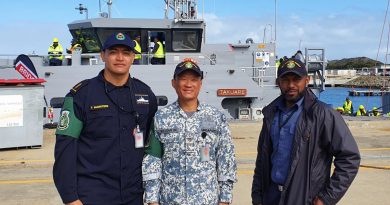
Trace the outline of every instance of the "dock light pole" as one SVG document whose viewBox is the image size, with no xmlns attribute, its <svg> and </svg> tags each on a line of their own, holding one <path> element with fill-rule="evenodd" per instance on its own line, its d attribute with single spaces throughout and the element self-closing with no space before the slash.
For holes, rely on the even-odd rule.
<svg viewBox="0 0 390 205">
<path fill-rule="evenodd" d="M 299 49 L 297 50 L 301 50 L 301 47 L 302 39 L 300 39 L 299 44 Z"/>
<path fill-rule="evenodd" d="M 270 31 L 271 33 L 270 38 L 270 42 L 274 41 L 273 40 L 273 28 L 272 24 L 266 24 L 263 31 L 263 43 L 266 43 L 266 31 L 268 26 L 270 26 Z"/>
<path fill-rule="evenodd" d="M 276 44 L 277 38 L 277 0 L 274 1 L 275 6 L 273 7 L 275 7 L 274 10 L 275 8 L 274 13 L 274 30 L 275 28 L 274 36 L 275 34 L 274 39 L 274 47 L 275 57 L 277 52 L 276 50 L 277 48 Z"/>
</svg>

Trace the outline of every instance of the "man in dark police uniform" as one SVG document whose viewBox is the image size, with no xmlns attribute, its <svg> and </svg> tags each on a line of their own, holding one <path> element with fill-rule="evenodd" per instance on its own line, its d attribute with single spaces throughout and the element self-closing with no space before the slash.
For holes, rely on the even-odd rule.
<svg viewBox="0 0 390 205">
<path fill-rule="evenodd" d="M 143 201 L 142 175 L 141 166 L 144 153 L 144 141 L 157 108 L 156 97 L 148 86 L 139 80 L 130 77 L 129 71 L 135 57 L 134 48 L 134 42 L 126 35 L 122 33 L 115 33 L 109 37 L 104 44 L 101 54 L 101 58 L 105 63 L 105 68 L 94 78 L 82 81 L 72 88 L 65 99 L 56 133 L 55 162 L 53 170 L 54 182 L 64 203 L 75 205 L 83 204 L 142 205 Z"/>
</svg>

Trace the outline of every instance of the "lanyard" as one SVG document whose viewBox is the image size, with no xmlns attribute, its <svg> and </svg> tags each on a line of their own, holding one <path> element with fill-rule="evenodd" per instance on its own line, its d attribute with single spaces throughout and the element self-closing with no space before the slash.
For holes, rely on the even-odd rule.
<svg viewBox="0 0 390 205">
<path fill-rule="evenodd" d="M 105 85 L 104 83 L 105 88 L 105 92 L 110 101 L 122 111 L 128 113 L 129 113 L 135 117 L 136 125 L 137 126 L 139 126 L 139 115 L 135 108 L 136 106 L 135 94 L 135 90 L 133 84 L 132 78 L 129 76 L 130 91 L 131 105 L 131 109 L 130 111 L 123 108 L 116 103 L 111 97 L 108 92 L 107 87 L 107 83 L 108 82 L 104 81 Z"/>
<path fill-rule="evenodd" d="M 283 118 L 282 117 L 282 112 L 283 111 L 279 110 L 279 118 L 278 122 L 279 126 L 279 130 L 285 125 L 288 123 L 288 122 L 298 109 L 294 109 L 296 110 L 292 111 L 292 113 L 288 115 L 286 119 L 282 122 Z"/>
</svg>

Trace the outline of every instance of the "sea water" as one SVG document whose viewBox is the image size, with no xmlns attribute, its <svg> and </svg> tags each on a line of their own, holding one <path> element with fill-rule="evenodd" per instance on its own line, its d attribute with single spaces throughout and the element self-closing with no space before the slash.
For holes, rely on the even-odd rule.
<svg viewBox="0 0 390 205">
<path fill-rule="evenodd" d="M 359 106 L 359 105 L 363 105 L 367 111 L 372 110 L 373 106 L 378 108 L 382 106 L 382 97 L 380 96 L 349 96 L 349 92 L 352 88 L 334 87 L 326 87 L 324 91 L 319 95 L 319 99 L 324 102 L 332 106 L 333 108 L 342 107 L 345 101 L 346 97 L 349 97 L 353 104 L 354 112 L 356 112 Z M 356 88 L 353 90 L 367 90 L 369 89 L 361 88 Z"/>
</svg>

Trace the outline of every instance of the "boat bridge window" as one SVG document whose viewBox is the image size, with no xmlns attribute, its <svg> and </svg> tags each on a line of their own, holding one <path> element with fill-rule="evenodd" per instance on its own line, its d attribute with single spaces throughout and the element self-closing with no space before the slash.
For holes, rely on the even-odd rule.
<svg viewBox="0 0 390 205">
<path fill-rule="evenodd" d="M 172 34 L 172 50 L 175 51 L 197 51 L 199 46 L 200 36 L 198 31 L 196 31 L 190 30 L 192 31 L 180 30 L 181 31 L 174 30 Z"/>
<path fill-rule="evenodd" d="M 86 28 L 88 29 L 83 29 L 71 30 L 72 35 L 75 40 L 75 42 L 81 44 L 83 49 L 83 53 L 97 53 L 101 51 L 102 45 L 105 40 L 113 33 L 116 32 L 120 32 L 124 33 L 128 35 L 133 39 L 138 35 L 140 35 L 140 31 L 139 30 L 121 29 L 117 29 L 97 28 Z"/>
<path fill-rule="evenodd" d="M 71 30 L 71 33 L 75 41 L 73 42 L 80 44 L 82 47 L 83 53 L 95 53 L 100 52 L 101 44 L 101 43 L 95 32 L 93 28 L 88 28 L 90 29 L 81 29 Z"/>
<path fill-rule="evenodd" d="M 136 36 L 140 35 L 140 31 L 139 30 L 121 29 L 114 29 L 98 28 L 97 31 L 98 36 L 101 41 L 101 42 L 105 42 L 105 41 L 108 37 L 114 33 L 121 32 L 127 35 L 132 39 L 135 39 Z"/>
</svg>

